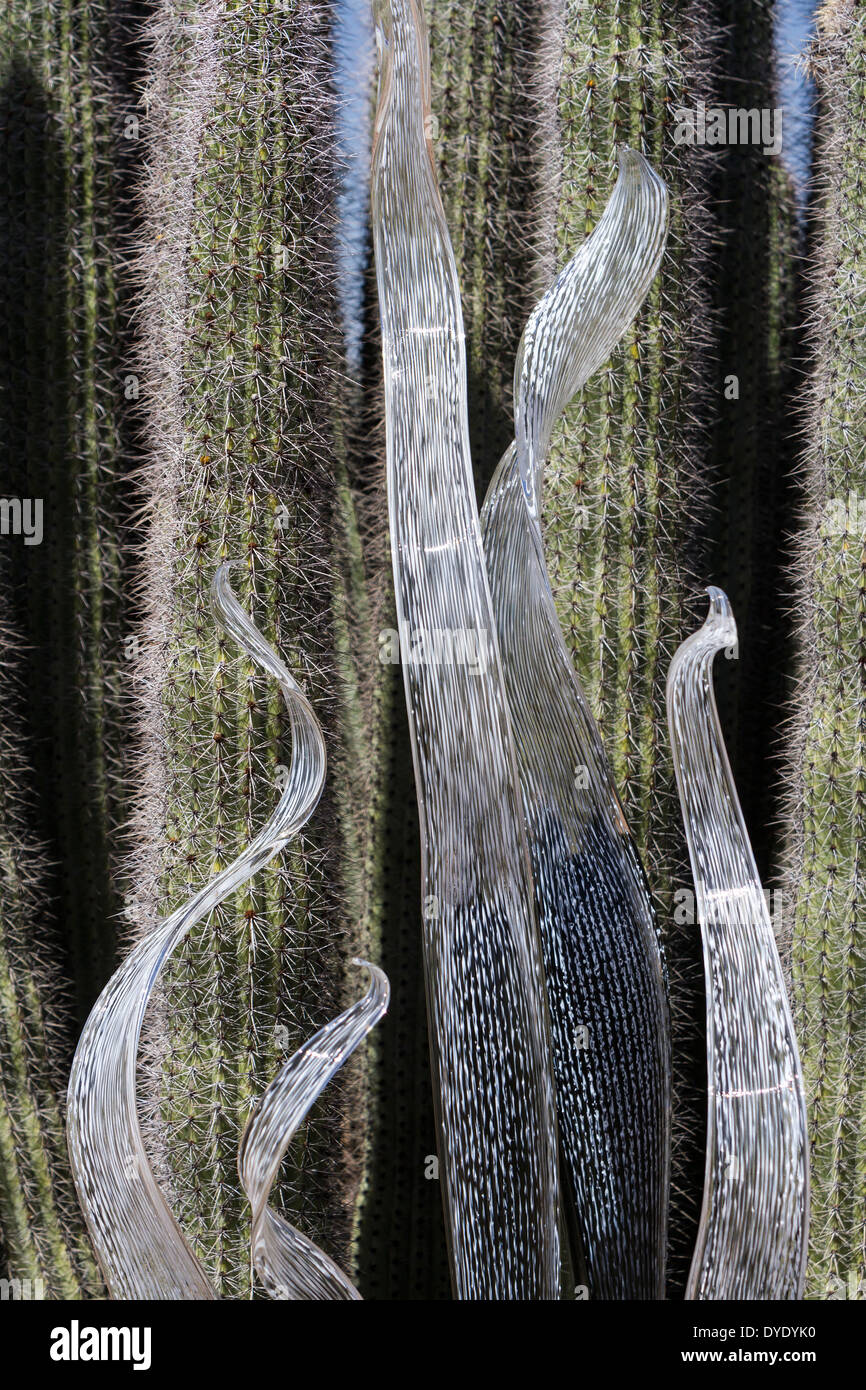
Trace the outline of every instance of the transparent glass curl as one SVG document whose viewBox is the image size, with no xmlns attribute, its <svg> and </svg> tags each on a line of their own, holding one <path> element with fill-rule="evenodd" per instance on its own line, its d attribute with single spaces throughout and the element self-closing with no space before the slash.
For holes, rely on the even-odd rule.
<svg viewBox="0 0 866 1390">
<path fill-rule="evenodd" d="M 809 1216 L 808 1134 L 803 1079 L 784 978 L 769 913 L 739 803 L 717 713 L 712 678 L 714 655 L 737 644 L 737 629 L 728 599 L 720 588 L 711 587 L 708 619 L 674 654 L 667 683 L 668 720 L 677 781 L 690 854 L 703 947 L 706 985 L 708 1096 L 706 1175 L 699 1233 L 685 1296 L 690 1299 L 796 1300 L 802 1298 Z"/>
</svg>

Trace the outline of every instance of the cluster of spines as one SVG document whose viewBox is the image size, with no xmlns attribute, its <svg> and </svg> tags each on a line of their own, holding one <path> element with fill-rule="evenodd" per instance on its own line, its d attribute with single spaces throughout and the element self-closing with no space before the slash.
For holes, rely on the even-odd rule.
<svg viewBox="0 0 866 1390">
<path fill-rule="evenodd" d="M 866 1150 L 862 1136 L 866 1098 L 866 958 L 863 947 L 866 916 L 866 540 L 866 386 L 861 349 L 866 318 L 863 271 L 863 220 L 866 207 L 861 136 L 866 86 L 866 23 L 859 7 L 843 3 L 823 6 L 812 56 L 820 94 L 813 213 L 809 335 L 811 365 L 806 394 L 807 439 L 802 478 L 806 496 L 796 540 L 800 669 L 793 711 L 786 822 L 790 866 L 785 890 L 792 904 L 794 1006 L 809 1104 L 812 1202 L 807 1297 L 862 1298 L 866 1271 Z"/>
</svg>

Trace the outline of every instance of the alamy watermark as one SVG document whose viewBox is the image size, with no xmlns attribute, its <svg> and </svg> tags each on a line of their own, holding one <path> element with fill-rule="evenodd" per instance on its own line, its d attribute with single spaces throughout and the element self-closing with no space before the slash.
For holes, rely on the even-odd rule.
<svg viewBox="0 0 866 1390">
<path fill-rule="evenodd" d="M 850 491 L 843 495 L 829 497 L 825 504 L 822 530 L 825 535 L 839 536 L 854 535 L 866 535 L 866 498 L 855 492 Z"/>
<path fill-rule="evenodd" d="M 0 503 L 0 536 L 15 535 L 24 537 L 24 544 L 28 546 L 40 545 L 43 538 L 43 499 L 21 498 L 1 498 Z"/>
<path fill-rule="evenodd" d="M 676 925 L 694 925 L 698 918 L 696 895 L 692 888 L 677 888 L 673 895 L 673 919 Z M 761 895 L 766 911 L 773 925 L 789 919 L 792 907 L 790 895 L 781 889 L 761 889 Z M 739 901 L 750 907 L 755 904 L 755 890 L 749 885 L 742 888 L 715 893 L 705 887 L 704 892 L 708 905 L 714 908 L 722 901 L 734 911 L 734 902 Z M 718 921 L 713 914 L 713 922 Z"/>
<path fill-rule="evenodd" d="M 128 1326 L 103 1327 L 83 1326 L 74 1318 L 68 1326 L 57 1326 L 52 1330 L 49 1354 L 53 1362 L 129 1362 L 135 1371 L 149 1369 L 151 1365 L 151 1352 L 152 1332 L 150 1327 Z"/>
<path fill-rule="evenodd" d="M 704 101 L 697 101 L 695 108 L 679 107 L 674 110 L 674 143 L 678 145 L 716 146 L 745 145 L 761 146 L 765 155 L 778 155 L 782 148 L 782 123 L 783 113 L 780 108 L 752 108 L 748 109 L 713 106 L 708 107 Z"/>
<path fill-rule="evenodd" d="M 486 629 L 413 629 L 402 623 L 399 630 L 389 628 L 379 633 L 378 646 L 379 661 L 383 664 L 397 664 L 402 661 L 414 665 L 463 665 L 473 675 L 485 673 L 490 659 L 489 635 Z"/>
<path fill-rule="evenodd" d="M 41 1301 L 45 1299 L 44 1281 L 41 1277 L 33 1278 L 0 1278 L 0 1301 Z"/>
</svg>

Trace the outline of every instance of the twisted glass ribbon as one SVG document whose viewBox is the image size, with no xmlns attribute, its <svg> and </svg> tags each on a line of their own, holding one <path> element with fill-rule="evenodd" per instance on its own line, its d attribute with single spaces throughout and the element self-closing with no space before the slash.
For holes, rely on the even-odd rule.
<svg viewBox="0 0 866 1390">
<path fill-rule="evenodd" d="M 667 686 L 668 719 L 677 780 L 689 848 L 703 942 L 707 998 L 708 1119 L 705 1187 L 699 1234 L 686 1294 L 689 1299 L 798 1299 L 802 1297 L 808 1222 L 808 1144 L 803 1082 L 791 1016 L 770 917 L 735 788 L 717 714 L 712 681 L 713 656 L 737 642 L 736 625 L 725 593 L 710 587 L 710 610 L 703 627 L 680 646 L 672 661 Z"/>
<path fill-rule="evenodd" d="M 598 225 L 532 313 L 520 344 L 515 372 L 515 438 L 494 476 L 480 518 L 514 736 L 531 856 L 551 1021 L 563 1177 L 591 1296 L 610 1299 L 663 1298 L 670 1145 L 670 1041 L 666 991 L 658 939 L 644 876 L 620 806 L 598 732 L 561 633 L 544 558 L 540 514 L 543 471 L 553 426 L 578 389 L 606 359 L 644 300 L 663 253 L 667 224 L 667 190 L 641 155 L 624 147 L 619 153 L 619 178 Z"/>
<path fill-rule="evenodd" d="M 405 682 L 421 817 L 425 901 L 436 909 L 424 922 L 424 947 L 445 1201 L 455 1285 L 458 1297 L 554 1297 L 556 1280 L 549 1068 L 555 1072 L 565 1184 L 592 1293 L 608 1297 L 659 1297 L 663 1292 L 669 1137 L 669 1034 L 662 966 L 647 891 L 589 711 L 562 640 L 543 557 L 539 516 L 541 478 L 551 431 L 572 396 L 609 353 L 643 301 L 664 249 L 667 215 L 665 188 L 639 154 L 622 151 L 619 182 L 598 227 L 535 310 L 523 336 L 515 374 L 516 440 L 497 471 L 481 519 L 482 551 L 469 456 L 462 317 L 455 267 L 427 139 L 429 101 L 426 36 L 415 0 L 378 3 L 381 68 L 373 168 L 373 222 L 384 354 L 390 524 Z M 416 659 L 418 631 L 447 633 L 484 635 L 484 670 Z M 539 983 L 538 950 L 542 949 L 546 989 Z"/>
<path fill-rule="evenodd" d="M 372 982 L 366 996 L 324 1027 L 289 1060 L 265 1092 L 247 1126 L 240 1146 L 238 1170 L 253 1212 L 251 1244 L 254 1264 L 265 1288 L 274 1298 L 314 1300 L 358 1300 L 361 1296 L 336 1264 L 266 1203 L 280 1164 L 296 1131 L 324 1087 L 386 1011 L 389 1000 L 389 984 L 383 970 L 360 960 L 353 962 L 369 970 Z"/>
<path fill-rule="evenodd" d="M 228 584 L 229 565 L 219 567 L 212 592 L 214 611 L 226 630 L 259 666 L 278 681 L 289 715 L 292 740 L 291 771 L 276 810 L 250 845 L 226 868 L 152 931 L 130 954 L 105 987 L 86 1022 L 75 1054 L 68 1090 L 67 1134 L 73 1175 L 95 1249 L 112 1296 L 121 1299 L 212 1299 L 215 1295 L 206 1274 L 188 1244 L 154 1176 L 144 1145 L 136 1106 L 136 1064 L 142 1025 L 148 1002 L 165 963 L 195 923 L 249 879 L 295 837 L 314 810 L 323 789 L 326 766 L 325 746 L 319 723 L 298 684 L 237 603 Z M 262 1099 L 243 1141 L 242 1176 L 254 1209 L 254 1254 L 269 1289 L 284 1288 L 283 1297 L 354 1297 L 350 1284 L 325 1256 L 265 1206 L 283 1152 L 316 1096 L 387 1006 L 387 983 L 381 972 L 370 966 L 374 981 L 366 998 L 324 1029 L 283 1068 Z"/>
</svg>

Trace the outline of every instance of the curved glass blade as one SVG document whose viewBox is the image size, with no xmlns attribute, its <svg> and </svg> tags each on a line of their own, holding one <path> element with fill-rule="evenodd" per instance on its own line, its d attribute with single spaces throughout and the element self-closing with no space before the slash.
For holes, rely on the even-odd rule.
<svg viewBox="0 0 866 1390">
<path fill-rule="evenodd" d="M 372 980 L 366 995 L 318 1032 L 292 1056 L 265 1091 L 247 1125 L 239 1149 L 238 1171 L 253 1210 L 251 1245 L 254 1265 L 267 1291 L 277 1299 L 332 1300 L 357 1300 L 361 1297 L 351 1282 L 328 1256 L 266 1204 L 281 1161 L 304 1118 L 329 1081 L 387 1010 L 390 990 L 386 975 L 377 967 L 360 960 L 353 962 L 369 971 Z"/>
<path fill-rule="evenodd" d="M 648 1299 L 664 1297 L 670 1135 L 670 1033 L 662 959 L 647 887 L 618 799 L 600 737 L 561 633 L 543 553 L 539 513 L 543 471 L 551 430 L 573 394 L 603 361 L 639 309 L 660 261 L 666 236 L 667 202 L 664 186 L 641 155 L 623 148 L 618 181 L 599 224 L 532 313 L 524 335 L 515 378 L 518 442 L 509 448 L 494 477 L 482 510 L 481 524 L 520 775 L 541 935 L 551 1026 L 564 1188 L 591 1298 Z"/>
<path fill-rule="evenodd" d="M 623 145 L 618 151 L 619 177 L 599 222 L 530 315 L 519 346 L 514 376 L 515 430 L 518 465 L 531 509 L 535 510 L 552 429 L 581 386 L 603 364 L 640 309 L 659 266 L 667 239 L 668 204 L 666 187 L 641 154 Z"/>
<path fill-rule="evenodd" d="M 377 0 L 380 83 L 372 173 L 372 216 L 384 359 L 389 513 L 399 630 L 422 832 L 425 967 L 442 1183 L 454 1287 L 458 1298 L 557 1298 L 559 1287 L 557 1138 L 546 1005 L 528 854 L 509 717 L 477 514 L 469 451 L 463 325 L 455 266 L 429 147 L 429 89 L 426 35 L 417 0 Z"/>
<path fill-rule="evenodd" d="M 802 1297 L 808 1223 L 808 1138 L 802 1074 L 785 985 L 770 917 L 735 788 L 718 719 L 712 681 L 714 654 L 737 643 L 737 629 L 726 595 L 718 588 L 709 588 L 710 610 L 703 627 L 680 646 L 671 663 L 667 688 L 669 730 L 695 886 L 697 911 L 702 933 L 707 997 L 708 1120 L 705 1188 L 699 1233 L 686 1295 L 690 1299 L 796 1300 Z"/>
</svg>

